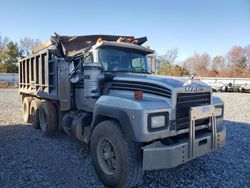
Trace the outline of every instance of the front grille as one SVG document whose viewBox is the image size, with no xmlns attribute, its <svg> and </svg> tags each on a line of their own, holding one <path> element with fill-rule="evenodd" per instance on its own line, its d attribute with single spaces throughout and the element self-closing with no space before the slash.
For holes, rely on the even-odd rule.
<svg viewBox="0 0 250 188">
<path fill-rule="evenodd" d="M 150 83 L 145 82 L 127 81 L 116 81 L 114 80 L 110 89 L 112 90 L 116 90 L 133 91 L 142 91 L 145 93 L 147 93 L 164 97 L 169 98 L 171 98 L 171 90 L 165 87 L 158 85 Z"/>
<path fill-rule="evenodd" d="M 176 130 L 178 130 L 185 129 L 189 127 L 190 120 L 189 109 L 192 107 L 205 105 L 209 105 L 211 103 L 211 99 L 210 92 L 207 92 L 203 93 L 178 93 L 177 96 L 176 116 Z M 206 119 L 198 120 L 196 122 L 196 126 L 207 124 L 209 123 L 209 119 L 207 117 Z"/>
</svg>

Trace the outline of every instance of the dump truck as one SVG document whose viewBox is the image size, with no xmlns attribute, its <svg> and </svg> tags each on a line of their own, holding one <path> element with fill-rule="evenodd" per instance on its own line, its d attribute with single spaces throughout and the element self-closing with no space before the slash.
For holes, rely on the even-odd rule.
<svg viewBox="0 0 250 188">
<path fill-rule="evenodd" d="M 22 97 L 23 122 L 30 123 L 34 128 L 40 129 L 45 136 L 52 136 L 63 131 L 84 143 L 89 147 L 90 155 L 95 171 L 99 179 L 107 187 L 132 187 L 139 183 L 145 171 L 150 170 L 173 168 L 224 146 L 226 137 L 226 130 L 223 124 L 224 104 L 221 99 L 212 95 L 212 88 L 203 82 L 189 78 L 179 78 L 154 75 L 149 67 L 149 58 L 152 64 L 154 51 L 142 45 L 147 41 L 146 37 L 136 38 L 132 36 L 100 35 L 76 36 L 63 36 L 56 34 L 50 38 L 49 42 L 34 49 L 32 54 L 19 60 L 19 92 Z"/>
</svg>

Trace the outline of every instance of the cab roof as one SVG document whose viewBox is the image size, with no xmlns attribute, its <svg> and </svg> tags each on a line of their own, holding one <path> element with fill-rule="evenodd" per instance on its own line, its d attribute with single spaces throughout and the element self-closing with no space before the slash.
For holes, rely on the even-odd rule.
<svg viewBox="0 0 250 188">
<path fill-rule="evenodd" d="M 127 48 L 136 50 L 144 52 L 147 54 L 155 53 L 154 52 L 154 50 L 135 44 L 126 42 L 121 42 L 107 41 L 103 41 L 101 42 L 100 42 L 93 46 L 92 49 L 95 49 L 107 46 L 112 47 L 116 47 Z"/>
</svg>

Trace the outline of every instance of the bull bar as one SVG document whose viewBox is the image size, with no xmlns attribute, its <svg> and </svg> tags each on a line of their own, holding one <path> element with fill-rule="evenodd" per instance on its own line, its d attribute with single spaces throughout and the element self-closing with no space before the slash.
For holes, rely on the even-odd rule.
<svg viewBox="0 0 250 188">
<path fill-rule="evenodd" d="M 161 141 L 157 141 L 143 147 L 142 146 L 143 154 L 143 170 L 152 170 L 159 169 L 172 168 L 198 157 L 208 153 L 214 150 L 222 147 L 225 145 L 226 135 L 226 129 L 223 125 L 221 130 L 217 130 L 215 111 L 215 107 L 212 105 L 203 106 L 195 107 L 190 108 L 190 117 L 189 134 L 188 138 L 181 139 L 176 143 L 169 145 L 164 145 Z M 201 119 L 205 118 L 209 118 L 210 120 L 211 133 L 209 132 L 198 135 L 196 133 L 195 121 Z"/>
</svg>

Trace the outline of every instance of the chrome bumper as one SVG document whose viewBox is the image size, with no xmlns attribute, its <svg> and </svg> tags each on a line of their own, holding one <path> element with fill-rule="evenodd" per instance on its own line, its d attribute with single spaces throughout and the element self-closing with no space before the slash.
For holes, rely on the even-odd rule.
<svg viewBox="0 0 250 188">
<path fill-rule="evenodd" d="M 175 167 L 186 162 L 215 150 L 224 146 L 226 138 L 226 128 L 224 127 L 218 131 L 217 130 L 216 122 L 215 117 L 215 109 L 213 105 L 208 105 L 210 106 L 196 107 L 190 109 L 190 117 L 189 138 L 179 140 L 179 142 L 175 144 L 169 145 L 165 145 L 158 141 L 146 146 L 142 148 L 143 152 L 143 169 L 146 170 L 162 169 Z M 200 135 L 195 135 L 196 131 L 195 124 L 195 120 L 205 118 L 209 117 L 210 119 L 212 131 L 211 133 L 204 133 Z"/>
</svg>

